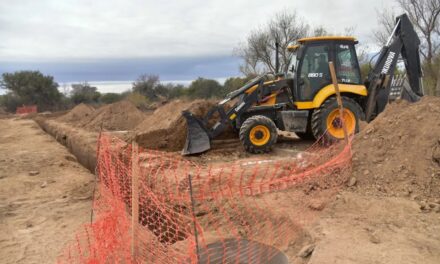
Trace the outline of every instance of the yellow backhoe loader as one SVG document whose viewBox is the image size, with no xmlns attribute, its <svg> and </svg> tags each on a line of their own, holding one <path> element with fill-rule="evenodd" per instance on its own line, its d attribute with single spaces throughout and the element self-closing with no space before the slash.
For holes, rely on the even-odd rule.
<svg viewBox="0 0 440 264">
<path fill-rule="evenodd" d="M 226 127 L 231 126 L 238 131 L 240 140 L 247 151 L 253 153 L 269 152 L 276 142 L 278 130 L 295 132 L 300 138 L 323 138 L 328 142 L 344 139 L 344 133 L 328 65 L 329 61 L 334 62 L 338 84 L 342 98 L 344 120 L 349 134 L 358 133 L 360 120 L 370 121 L 383 111 L 388 102 L 400 98 L 413 102 L 418 100 L 423 94 L 421 79 L 422 75 L 419 51 L 420 41 L 407 15 L 404 14 L 396 18 L 396 25 L 387 43 L 382 49 L 366 80 L 362 80 L 355 46 L 358 42 L 354 37 L 315 37 L 299 39 L 296 45 L 289 46 L 288 50 L 292 53 L 293 58 L 288 72 L 262 75 L 250 81 L 239 89 L 229 94 L 201 119 L 186 111 L 181 114 L 187 119 L 188 129 L 187 139 L 182 155 L 201 153 L 210 149 L 212 140 L 222 133 Z M 408 79 L 403 86 L 392 88 L 391 84 L 399 57 L 403 58 Z M 215 113 L 219 120 L 212 126 L 208 127 L 208 121 L 213 118 Z"/>
</svg>

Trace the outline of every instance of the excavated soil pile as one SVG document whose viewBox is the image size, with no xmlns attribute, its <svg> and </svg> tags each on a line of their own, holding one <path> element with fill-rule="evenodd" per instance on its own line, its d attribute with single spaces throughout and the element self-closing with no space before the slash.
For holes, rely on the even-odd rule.
<svg viewBox="0 0 440 264">
<path fill-rule="evenodd" d="M 430 97 L 424 97 L 421 101 L 411 104 L 404 101 L 394 103 L 387 106 L 386 110 L 360 132 L 355 139 L 353 146 L 354 155 L 353 160 L 353 171 L 357 181 L 358 191 L 369 194 L 374 194 L 390 196 L 407 196 L 417 200 L 433 199 L 440 197 L 440 98 Z"/>
<path fill-rule="evenodd" d="M 136 127 L 136 133 L 135 140 L 143 147 L 151 149 L 157 149 L 169 151 L 177 151 L 182 149 L 186 140 L 187 128 L 185 119 L 181 114 L 183 110 L 188 110 L 198 117 L 204 116 L 216 103 L 215 101 L 197 100 L 191 102 L 179 100 L 176 100 L 156 109 L 153 114 L 147 117 L 140 125 Z M 224 136 L 230 134 L 229 130 L 224 132 Z"/>
<path fill-rule="evenodd" d="M 106 105 L 96 110 L 93 107 L 83 104 L 78 105 L 66 114 L 56 119 L 58 121 L 65 123 L 69 123 L 73 124 L 77 127 L 83 128 L 90 131 L 101 131 L 101 125 L 104 130 L 109 130 L 113 131 L 120 130 L 132 130 L 145 119 L 145 115 L 141 111 L 137 109 L 135 105 L 128 101 L 122 101 L 112 104 Z"/>
<path fill-rule="evenodd" d="M 82 122 L 88 119 L 92 116 L 95 111 L 95 109 L 91 106 L 82 103 L 78 105 L 74 107 L 74 108 L 64 115 L 57 118 L 57 122 L 58 121 L 69 123 L 73 123 Z"/>
<path fill-rule="evenodd" d="M 133 103 L 124 100 L 113 104 L 106 105 L 100 108 L 92 115 L 90 119 L 83 123 L 83 127 L 88 130 L 94 131 L 98 131 L 102 128 L 106 130 L 110 130 L 114 131 L 119 130 L 131 130 L 133 129 L 144 120 L 145 116 L 141 111 L 137 109 Z"/>
</svg>

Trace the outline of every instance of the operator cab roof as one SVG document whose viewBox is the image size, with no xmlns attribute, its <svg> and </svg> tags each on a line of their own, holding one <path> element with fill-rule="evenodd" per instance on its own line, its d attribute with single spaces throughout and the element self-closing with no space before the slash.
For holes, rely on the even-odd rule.
<svg viewBox="0 0 440 264">
<path fill-rule="evenodd" d="M 300 44 L 292 45 L 291 45 L 287 47 L 288 51 L 293 52 L 297 50 L 300 46 L 301 45 L 309 42 L 328 41 L 345 41 L 352 42 L 355 44 L 359 43 L 358 42 L 356 39 L 356 38 L 348 36 L 319 36 L 317 37 L 310 37 L 298 39 L 297 42 Z"/>
<path fill-rule="evenodd" d="M 296 41 L 301 44 L 308 42 L 321 41 L 332 41 L 330 40 L 337 41 L 344 41 L 357 42 L 356 38 L 347 36 L 321 36 L 317 37 L 314 37 L 302 38 Z"/>
</svg>

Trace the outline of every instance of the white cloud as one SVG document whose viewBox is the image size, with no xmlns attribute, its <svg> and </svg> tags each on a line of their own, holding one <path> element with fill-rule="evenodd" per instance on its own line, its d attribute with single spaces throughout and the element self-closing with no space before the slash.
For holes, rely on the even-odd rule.
<svg viewBox="0 0 440 264">
<path fill-rule="evenodd" d="M 245 38 L 249 31 L 269 20 L 271 15 L 285 8 L 296 9 L 298 14 L 314 25 L 323 25 L 336 32 L 342 32 L 346 28 L 352 26 L 361 42 L 368 42 L 372 30 L 376 25 L 375 9 L 390 5 L 390 1 L 380 0 L 340 0 L 336 1 L 318 0 L 296 1 L 288 0 L 247 0 L 187 0 L 183 1 L 125 0 L 81 0 L 16 0 L 12 1 L 0 0 L 0 60 L 49 60 L 139 57 L 229 55 L 237 44 Z"/>
</svg>

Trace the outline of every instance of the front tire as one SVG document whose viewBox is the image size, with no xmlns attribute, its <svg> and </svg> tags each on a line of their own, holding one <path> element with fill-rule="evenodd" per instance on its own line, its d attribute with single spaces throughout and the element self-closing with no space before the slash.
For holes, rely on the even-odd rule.
<svg viewBox="0 0 440 264">
<path fill-rule="evenodd" d="M 338 104 L 336 97 L 331 97 L 324 102 L 320 107 L 313 112 L 311 123 L 312 127 L 312 131 L 316 139 L 323 137 L 325 143 L 332 143 L 342 139 L 344 139 L 344 134 L 341 117 L 340 119 Z M 356 101 L 348 97 L 342 97 L 342 102 L 344 110 L 343 116 L 347 129 L 348 135 L 352 135 L 359 132 L 359 121 L 364 119 L 364 117 L 362 109 Z"/>
<path fill-rule="evenodd" d="M 241 126 L 239 136 L 242 143 L 244 147 L 248 152 L 256 154 L 266 153 L 272 151 L 272 146 L 276 143 L 278 135 L 277 132 L 277 128 L 273 121 L 269 118 L 265 116 L 260 115 L 256 115 L 248 118 Z"/>
</svg>

